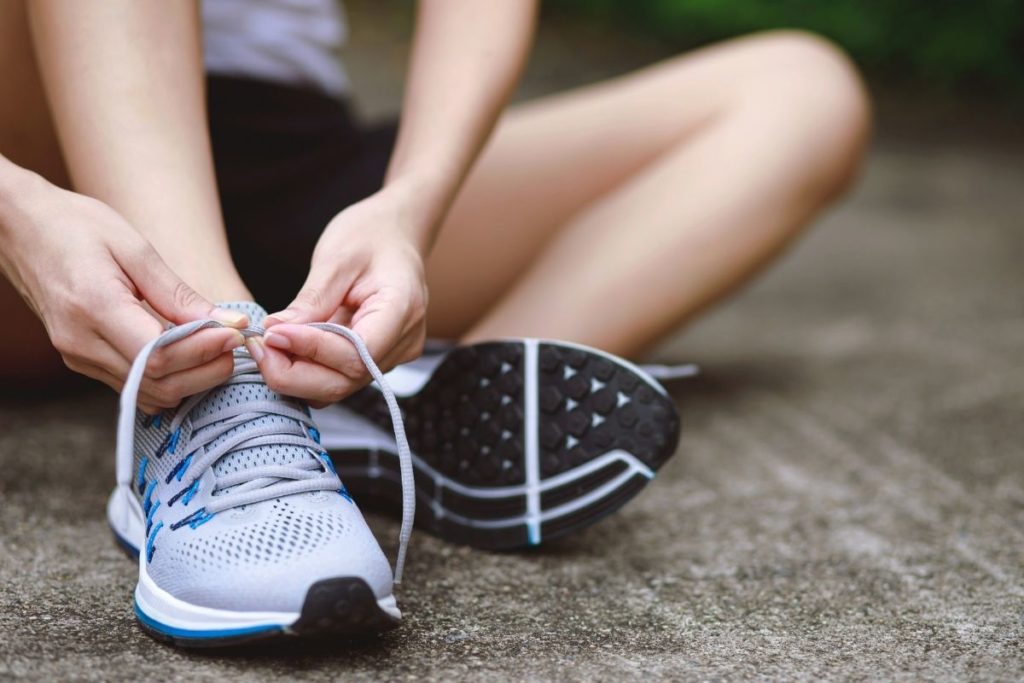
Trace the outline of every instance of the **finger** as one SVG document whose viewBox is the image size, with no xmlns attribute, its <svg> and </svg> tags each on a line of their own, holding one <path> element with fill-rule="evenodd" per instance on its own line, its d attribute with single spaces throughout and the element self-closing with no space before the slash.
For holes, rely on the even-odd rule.
<svg viewBox="0 0 1024 683">
<path fill-rule="evenodd" d="M 159 334 L 164 327 L 137 301 L 133 299 L 114 305 L 106 317 L 101 332 L 110 348 L 108 352 L 93 351 L 89 362 L 95 362 L 98 357 L 103 368 L 115 376 L 121 385 L 140 349 Z M 205 380 L 195 381 L 186 377 L 179 387 L 172 382 L 170 388 L 154 389 L 153 378 L 144 376 L 139 389 L 139 402 L 166 408 L 176 406 L 183 397 L 211 387 L 216 384 L 206 385 Z M 178 354 L 171 353 L 171 363 L 180 364 L 175 358 Z M 212 362 L 216 362 L 220 354 L 214 354 Z M 225 356 L 230 362 L 231 354 L 226 352 Z M 192 366 L 204 365 L 191 362 Z M 165 377 L 176 373 L 168 372 Z M 168 349 L 177 344 L 171 344 Z"/>
<path fill-rule="evenodd" d="M 292 355 L 294 360 L 301 358 L 327 367 L 357 381 L 365 379 L 368 373 L 351 341 L 336 334 L 303 325 L 286 324 L 282 323 L 264 334 L 264 345 Z"/>
<path fill-rule="evenodd" d="M 404 336 L 392 351 L 387 354 L 378 364 L 381 371 L 385 373 L 400 365 L 417 359 L 422 355 L 425 342 L 425 331 L 420 328 L 420 330 Z"/>
<path fill-rule="evenodd" d="M 368 383 L 354 380 L 321 364 L 299 358 L 291 358 L 280 350 L 267 346 L 259 338 L 252 338 L 246 341 L 251 355 L 256 359 L 267 385 L 274 391 L 286 395 L 319 402 L 332 403 L 340 400 Z"/>
<path fill-rule="evenodd" d="M 80 342 L 74 354 L 63 353 L 62 358 L 66 366 L 73 371 L 103 381 L 118 390 L 129 370 L 129 364 L 122 354 L 114 348 L 105 340 L 99 337 L 91 337 Z M 96 375 L 100 372 L 115 377 L 117 387 Z"/>
<path fill-rule="evenodd" d="M 142 295 L 143 299 L 152 306 L 155 311 L 169 321 L 178 324 L 200 319 L 210 318 L 231 327 L 242 328 L 248 324 L 247 316 L 242 313 L 219 308 L 200 295 L 176 275 L 148 243 L 133 249 L 126 249 L 124 254 L 115 254 L 118 262 Z"/>
<path fill-rule="evenodd" d="M 351 328 L 361 337 L 374 360 L 379 361 L 386 357 L 397 345 L 406 330 L 407 307 L 392 301 L 378 300 L 369 300 L 360 308 Z M 415 325 L 417 321 L 407 321 Z"/>
<path fill-rule="evenodd" d="M 140 385 L 140 397 L 142 402 L 164 408 L 175 408 L 184 398 L 213 388 L 221 384 L 232 375 L 234 364 L 233 355 L 229 352 L 224 352 L 204 364 L 167 375 L 159 379 L 145 378 Z"/>
<path fill-rule="evenodd" d="M 153 379 L 161 378 L 209 363 L 223 354 L 244 345 L 244 338 L 238 330 L 231 328 L 212 328 L 199 331 L 192 335 L 166 346 L 154 350 L 147 363 L 145 377 Z"/>
<path fill-rule="evenodd" d="M 124 365 L 114 370 L 114 364 L 105 359 L 100 363 L 122 378 L 122 371 L 125 376 L 129 367 L 142 347 L 161 333 L 164 327 L 139 301 L 127 293 L 112 302 L 109 310 L 94 313 L 93 328 L 102 341 L 121 358 L 116 365 Z M 95 355 L 90 351 L 90 357 Z"/>
<path fill-rule="evenodd" d="M 272 314 L 264 320 L 264 327 L 269 328 L 280 323 L 293 323 L 320 322 L 329 320 L 341 306 L 352 282 L 353 275 L 344 276 L 337 273 L 332 269 L 314 267 L 310 272 L 302 288 L 286 309 Z"/>
</svg>

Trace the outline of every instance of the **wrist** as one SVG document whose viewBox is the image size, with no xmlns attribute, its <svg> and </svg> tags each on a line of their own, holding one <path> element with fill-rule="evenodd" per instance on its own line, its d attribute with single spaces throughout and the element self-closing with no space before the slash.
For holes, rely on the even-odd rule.
<svg viewBox="0 0 1024 683">
<path fill-rule="evenodd" d="M 17 166 L 0 155 L 0 237 L 7 237 L 18 222 L 17 216 L 24 213 L 29 205 L 37 201 L 37 197 L 46 190 L 49 184 L 43 177 L 27 169 Z"/>
<path fill-rule="evenodd" d="M 455 192 L 455 184 L 441 173 L 424 173 L 422 174 L 407 174 L 387 180 L 380 194 L 396 207 L 399 216 L 398 227 L 425 257 L 432 247 L 438 230 L 453 200 Z"/>
</svg>

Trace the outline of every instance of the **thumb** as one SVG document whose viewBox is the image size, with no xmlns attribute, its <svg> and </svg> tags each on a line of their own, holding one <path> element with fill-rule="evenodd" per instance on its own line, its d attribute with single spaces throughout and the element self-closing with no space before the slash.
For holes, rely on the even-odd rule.
<svg viewBox="0 0 1024 683">
<path fill-rule="evenodd" d="M 143 299 L 161 316 L 172 323 L 180 324 L 200 319 L 213 319 L 229 327 L 242 328 L 248 324 L 247 317 L 242 313 L 219 308 L 200 295 L 173 272 L 152 246 L 147 244 L 136 256 L 119 260 L 123 269 L 138 289 Z"/>
<path fill-rule="evenodd" d="M 303 324 L 301 323 L 328 321 L 340 307 L 349 283 L 327 271 L 313 269 L 301 289 L 287 309 L 268 315 L 264 322 L 264 327 L 268 328 L 275 324 L 282 323 Z"/>
</svg>

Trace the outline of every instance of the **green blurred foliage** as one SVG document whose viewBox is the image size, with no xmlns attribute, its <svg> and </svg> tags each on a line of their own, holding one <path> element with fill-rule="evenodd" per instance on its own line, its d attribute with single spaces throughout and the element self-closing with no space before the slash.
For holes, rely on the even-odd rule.
<svg viewBox="0 0 1024 683">
<path fill-rule="evenodd" d="M 777 28 L 801 28 L 824 35 L 844 47 L 868 72 L 895 80 L 915 79 L 943 89 L 986 88 L 1024 96 L 1024 0 L 555 0 L 554 9 L 571 9 L 631 26 L 684 47 L 758 30 Z"/>
</svg>

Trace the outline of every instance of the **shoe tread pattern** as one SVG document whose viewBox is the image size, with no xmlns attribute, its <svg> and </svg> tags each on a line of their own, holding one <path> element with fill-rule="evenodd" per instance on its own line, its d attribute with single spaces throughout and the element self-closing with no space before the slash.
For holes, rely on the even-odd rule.
<svg viewBox="0 0 1024 683">
<path fill-rule="evenodd" d="M 524 354 L 522 342 L 492 342 L 454 349 L 417 394 L 399 399 L 411 447 L 418 456 L 453 481 L 470 486 L 495 487 L 522 484 L 525 478 L 523 370 Z M 541 342 L 537 347 L 538 440 L 541 481 L 572 469 L 617 448 L 630 453 L 655 471 L 675 452 L 681 426 L 674 403 L 630 368 L 602 355 L 573 347 Z M 434 481 L 421 474 L 416 478 L 418 494 L 417 525 L 447 540 L 487 549 L 511 549 L 529 546 L 527 525 L 498 528 L 471 527 L 436 513 L 432 501 L 461 516 L 480 521 L 525 516 L 526 496 L 499 499 L 466 497 L 445 489 L 436 495 Z M 390 452 L 349 451 L 333 454 L 346 485 L 362 506 L 394 511 L 401 499 L 397 458 Z M 571 514 L 542 523 L 542 539 L 548 540 L 590 525 L 622 506 L 649 482 L 646 476 L 635 474 L 604 497 Z M 627 466 L 619 460 L 571 482 L 541 493 L 542 512 L 580 498 L 624 472 Z M 391 419 L 380 392 L 369 387 L 347 400 L 345 405 L 388 430 Z M 379 475 L 368 477 L 371 461 Z"/>
<path fill-rule="evenodd" d="M 494 342 L 458 348 L 450 353 L 434 372 L 427 384 L 415 395 L 400 399 L 408 439 L 413 452 L 453 481 L 470 486 L 504 486 L 522 484 L 525 479 L 523 463 L 523 350 L 521 344 Z M 346 405 L 371 419 L 384 429 L 390 429 L 390 415 L 380 393 L 368 387 L 348 400 Z"/>
<path fill-rule="evenodd" d="M 538 360 L 540 469 L 542 478 L 547 478 L 584 464 L 596 456 L 614 450 L 621 450 L 632 454 L 653 470 L 657 470 L 675 451 L 680 429 L 678 414 L 672 401 L 641 378 L 636 372 L 605 357 L 576 348 L 551 344 L 540 344 Z"/>
</svg>

